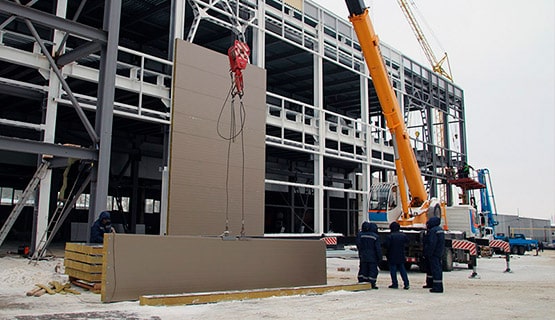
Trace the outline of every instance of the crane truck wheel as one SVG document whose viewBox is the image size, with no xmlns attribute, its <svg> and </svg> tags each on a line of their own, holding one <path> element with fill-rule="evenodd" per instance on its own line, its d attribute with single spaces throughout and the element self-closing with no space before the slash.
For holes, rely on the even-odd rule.
<svg viewBox="0 0 555 320">
<path fill-rule="evenodd" d="M 437 217 L 441 219 L 441 209 L 439 204 L 437 204 L 434 206 L 429 208 L 428 210 L 427 217 L 428 219 L 432 217 Z"/>
<path fill-rule="evenodd" d="M 511 253 L 513 254 L 517 254 L 518 252 L 518 248 L 517 246 L 513 246 L 512 248 L 511 246 Z"/>
<path fill-rule="evenodd" d="M 518 255 L 524 255 L 525 253 L 525 248 L 523 246 L 519 246 L 518 249 Z"/>
<path fill-rule="evenodd" d="M 443 258 L 443 271 L 445 271 L 449 272 L 453 270 L 453 254 L 452 250 L 448 249 L 446 249 Z"/>
</svg>

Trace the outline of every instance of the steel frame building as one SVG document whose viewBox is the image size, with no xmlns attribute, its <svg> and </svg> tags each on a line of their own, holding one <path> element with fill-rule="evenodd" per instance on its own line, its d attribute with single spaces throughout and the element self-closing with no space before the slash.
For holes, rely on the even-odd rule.
<svg viewBox="0 0 555 320">
<path fill-rule="evenodd" d="M 266 137 L 265 231 L 266 235 L 311 236 L 332 233 L 354 236 L 361 221 L 366 219 L 367 195 L 371 183 L 394 179 L 394 157 L 389 134 L 354 32 L 348 21 L 310 1 L 246 0 L 176 0 L 34 1 L 25 3 L 0 0 L 0 188 L 22 191 L 45 154 L 53 157 L 53 167 L 42 180 L 36 198 L 34 211 L 31 206 L 18 223 L 20 230 L 28 231 L 35 242 L 48 230 L 49 217 L 60 203 L 58 191 L 64 182 L 68 158 L 93 162 L 90 186 L 85 189 L 88 205 L 74 211 L 68 220 L 92 223 L 100 211 L 112 208 L 111 202 L 124 196 L 129 202 L 126 224 L 129 232 L 136 232 L 137 225 L 146 224 L 146 232 L 163 234 L 167 228 L 165 216 L 167 193 L 169 134 L 172 112 L 172 80 L 174 39 L 184 39 L 225 55 L 235 32 L 243 32 L 251 49 L 251 63 L 267 70 L 267 104 Z M 458 166 L 466 161 L 465 115 L 463 89 L 387 45 L 381 44 L 382 53 L 404 113 L 418 161 L 431 195 L 443 197 L 450 205 L 453 201 L 444 168 Z M 145 199 L 159 201 L 159 212 L 145 212 Z M 10 211 L 2 206 L 0 221 L 4 220 Z M 67 221 L 62 230 L 70 228 Z"/>
</svg>

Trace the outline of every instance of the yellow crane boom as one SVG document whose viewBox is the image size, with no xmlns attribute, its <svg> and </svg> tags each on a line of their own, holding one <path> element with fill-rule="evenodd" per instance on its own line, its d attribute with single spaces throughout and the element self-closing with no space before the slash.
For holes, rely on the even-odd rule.
<svg viewBox="0 0 555 320">
<path fill-rule="evenodd" d="M 411 145 L 399 104 L 394 91 L 391 85 L 386 68 L 383 61 L 379 46 L 379 41 L 368 16 L 368 10 L 364 8 L 360 14 L 351 14 L 349 18 L 354 27 L 356 33 L 372 78 L 375 89 L 388 127 L 394 137 L 401 164 L 402 173 L 406 180 L 413 200 L 417 199 L 421 202 L 427 200 L 427 194 L 423 184 L 419 167 Z"/>
<path fill-rule="evenodd" d="M 345 0 L 350 14 L 349 19 L 352 24 L 358 39 L 378 97 L 386 123 L 393 137 L 396 158 L 395 162 L 398 181 L 403 208 L 400 223 L 405 226 L 417 224 L 422 225 L 426 223 L 426 213 L 439 216 L 441 209 L 436 199 L 429 200 L 422 178 L 421 172 L 416 159 L 402 115 L 401 110 L 386 69 L 379 46 L 379 41 L 369 17 L 368 11 L 365 7 L 363 0 Z M 411 197 L 410 207 L 411 211 L 409 215 L 406 196 L 403 200 L 405 180 L 408 186 Z"/>
</svg>

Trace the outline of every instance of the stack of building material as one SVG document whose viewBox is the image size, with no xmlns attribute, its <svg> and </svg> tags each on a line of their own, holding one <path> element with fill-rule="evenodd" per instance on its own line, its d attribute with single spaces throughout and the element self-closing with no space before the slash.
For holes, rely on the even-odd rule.
<svg viewBox="0 0 555 320">
<path fill-rule="evenodd" d="M 103 251 L 103 246 L 80 243 L 66 243 L 64 264 L 65 268 L 65 273 L 70 276 L 70 281 L 74 284 L 88 289 L 94 292 L 100 292 L 102 275 Z"/>
</svg>

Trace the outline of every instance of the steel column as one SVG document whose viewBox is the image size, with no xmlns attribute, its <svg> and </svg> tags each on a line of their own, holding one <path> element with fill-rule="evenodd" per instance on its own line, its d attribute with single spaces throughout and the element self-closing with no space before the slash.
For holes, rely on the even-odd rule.
<svg viewBox="0 0 555 320">
<path fill-rule="evenodd" d="M 319 55 L 314 55 L 313 62 L 314 92 L 313 90 L 315 111 L 317 112 L 319 120 L 318 137 L 318 148 L 319 152 L 314 154 L 314 159 L 313 163 L 314 167 L 314 184 L 315 188 L 314 193 L 314 210 L 313 214 L 314 218 L 314 233 L 324 233 L 324 163 L 325 141 L 325 118 L 323 110 L 323 58 Z"/>
<path fill-rule="evenodd" d="M 52 171 L 49 170 L 40 184 L 37 198 L 38 202 L 35 218 L 35 230 L 33 233 L 33 240 L 32 244 L 33 252 L 37 251 L 40 241 L 40 236 L 46 232 L 48 225 L 48 220 L 50 209 L 50 204 L 52 183 Z M 51 69 L 50 71 L 48 97 L 47 98 L 45 116 L 44 122 L 45 128 L 42 141 L 49 143 L 55 143 L 55 138 L 56 120 L 58 108 L 58 104 L 56 98 L 60 97 L 61 85 L 60 81 L 56 76 L 55 72 Z M 64 36 L 63 32 L 58 30 L 54 30 L 53 40 L 54 46 L 52 49 L 55 52 L 63 52 L 63 47 L 62 40 Z M 60 0 L 57 2 L 56 15 L 63 18 L 67 15 L 67 0 Z"/>
<path fill-rule="evenodd" d="M 115 87 L 116 69 L 121 7 L 121 0 L 105 0 L 103 29 L 107 34 L 107 42 L 101 51 L 99 82 L 95 130 L 99 137 L 98 154 L 98 165 L 94 167 L 93 178 L 91 182 L 91 198 L 88 221 L 90 226 L 93 224 L 96 217 L 102 211 L 107 209 L 107 203 L 108 189 L 110 177 L 110 160 L 112 136 L 113 110 Z M 87 230 L 87 239 L 90 235 L 90 230 Z"/>
</svg>

